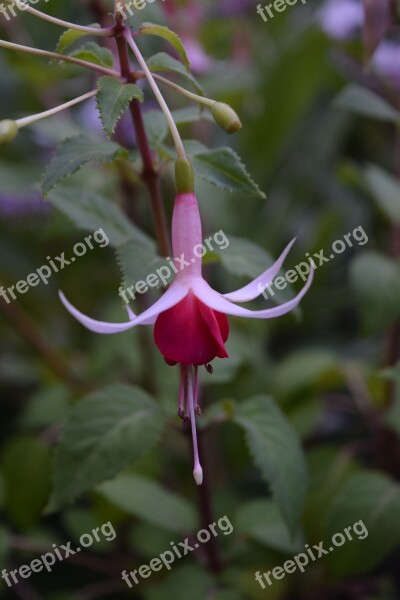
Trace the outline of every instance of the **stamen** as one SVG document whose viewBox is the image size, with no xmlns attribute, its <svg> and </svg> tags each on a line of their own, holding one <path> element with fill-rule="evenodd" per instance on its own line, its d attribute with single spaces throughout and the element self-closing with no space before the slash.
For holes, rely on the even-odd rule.
<svg viewBox="0 0 400 600">
<path fill-rule="evenodd" d="M 209 374 L 212 374 L 213 372 L 213 368 L 211 364 L 207 364 L 206 363 L 205 368 Z"/>
<path fill-rule="evenodd" d="M 194 394 L 194 409 L 197 415 L 201 416 L 201 410 L 198 399 L 199 392 L 198 379 L 198 366 L 194 366 L 194 376 L 193 380 Z"/>
<path fill-rule="evenodd" d="M 185 398 L 187 387 L 187 366 L 181 364 L 180 371 L 181 369 L 180 378 L 179 395 L 178 416 L 182 419 L 184 419 L 185 414 Z"/>
<path fill-rule="evenodd" d="M 189 406 L 190 412 L 192 435 L 193 446 L 194 460 L 194 465 L 193 474 L 197 485 L 201 485 L 203 481 L 203 471 L 200 463 L 198 451 L 197 436 L 195 415 L 194 408 L 194 400 L 193 377 L 192 369 L 190 366 L 188 369 L 188 388 L 187 405 Z"/>
</svg>

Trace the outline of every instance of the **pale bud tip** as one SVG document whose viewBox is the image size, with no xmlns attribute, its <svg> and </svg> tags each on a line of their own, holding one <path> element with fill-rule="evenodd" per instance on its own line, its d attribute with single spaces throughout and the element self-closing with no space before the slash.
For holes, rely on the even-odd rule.
<svg viewBox="0 0 400 600">
<path fill-rule="evenodd" d="M 203 481 L 203 471 L 200 465 L 194 469 L 193 474 L 195 481 L 198 486 L 202 485 Z"/>
<path fill-rule="evenodd" d="M 211 112 L 216 123 L 226 131 L 227 133 L 232 134 L 237 132 L 242 128 L 242 124 L 237 114 L 228 104 L 219 102 L 215 102 L 211 107 Z"/>
<path fill-rule="evenodd" d="M 0 121 L 0 143 L 4 143 L 12 141 L 16 137 L 18 133 L 18 126 L 16 122 L 7 118 L 6 120 Z"/>
</svg>

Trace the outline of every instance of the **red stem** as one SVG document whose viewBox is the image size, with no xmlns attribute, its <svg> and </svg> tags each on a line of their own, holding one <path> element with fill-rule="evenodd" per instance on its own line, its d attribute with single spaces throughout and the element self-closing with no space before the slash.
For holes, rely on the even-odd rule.
<svg viewBox="0 0 400 600">
<path fill-rule="evenodd" d="M 169 256 L 171 252 L 171 248 L 165 212 L 160 185 L 159 174 L 154 165 L 154 160 L 144 125 L 140 104 L 138 100 L 133 100 L 130 104 L 130 112 L 134 126 L 139 150 L 142 158 L 143 167 L 141 176 L 148 190 L 150 198 L 159 250 L 161 256 Z M 124 25 L 120 24 L 116 24 L 115 29 L 115 36 L 120 64 L 121 75 L 127 79 L 131 79 L 131 69 L 129 61 L 128 50 L 127 44 L 123 36 Z"/>
</svg>

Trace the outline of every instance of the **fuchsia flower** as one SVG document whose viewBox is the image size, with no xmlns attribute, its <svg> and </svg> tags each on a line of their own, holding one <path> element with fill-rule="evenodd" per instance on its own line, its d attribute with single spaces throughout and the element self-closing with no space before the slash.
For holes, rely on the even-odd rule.
<svg viewBox="0 0 400 600">
<path fill-rule="evenodd" d="M 174 257 L 193 256 L 189 265 L 183 270 L 179 270 L 174 280 L 168 289 L 158 301 L 137 317 L 129 308 L 130 321 L 123 323 L 99 322 L 84 315 L 71 305 L 60 291 L 61 300 L 69 312 L 88 329 L 97 333 L 108 334 L 122 332 L 138 325 L 154 325 L 154 341 L 169 365 L 179 364 L 181 372 L 179 395 L 179 415 L 191 421 L 194 457 L 194 477 L 198 485 L 202 484 L 203 475 L 198 453 L 195 413 L 200 413 L 198 402 L 198 367 L 203 365 L 211 372 L 210 362 L 215 358 L 228 358 L 225 346 L 229 333 L 229 323 L 226 315 L 266 319 L 284 315 L 296 307 L 311 285 L 313 268 L 306 284 L 296 297 L 282 305 L 268 309 L 252 311 L 236 305 L 235 303 L 249 301 L 259 296 L 264 287 L 269 285 L 278 273 L 294 241 L 290 243 L 276 262 L 260 276 L 242 288 L 231 293 L 222 295 L 211 288 L 202 276 L 202 259 L 194 256 L 193 249 L 202 242 L 202 229 L 197 200 L 194 193 L 181 193 L 176 196 L 172 225 L 172 236 Z"/>
</svg>

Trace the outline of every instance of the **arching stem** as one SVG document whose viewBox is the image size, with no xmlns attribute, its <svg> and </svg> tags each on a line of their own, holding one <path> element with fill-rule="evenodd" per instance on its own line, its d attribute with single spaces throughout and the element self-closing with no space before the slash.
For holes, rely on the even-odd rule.
<svg viewBox="0 0 400 600">
<path fill-rule="evenodd" d="M 27 117 L 16 120 L 16 123 L 19 129 L 20 129 L 33 123 L 46 118 L 63 111 L 92 97 L 96 95 L 97 89 L 87 93 L 63 104 L 46 111 Z"/>
<path fill-rule="evenodd" d="M 71 63 L 98 72 L 102 74 L 119 78 L 120 74 L 116 71 L 96 64 L 69 56 L 30 47 L 5 41 L 6 40 L 0 40 L 0 47 L 4 47 L 4 48 L 44 57 L 49 59 L 53 59 Z"/>
<path fill-rule="evenodd" d="M 21 2 L 24 6 L 23 11 L 31 14 L 41 19 L 64 28 L 77 30 L 89 34 L 87 35 L 106 36 L 113 36 L 113 27 L 105 28 L 98 28 L 90 26 L 81 26 L 81 25 L 69 22 L 53 17 L 34 8 L 29 5 L 28 2 Z M 5 0 L 10 4 L 15 5 L 15 0 Z"/>
<path fill-rule="evenodd" d="M 137 60 L 140 65 L 149 84 L 158 102 L 167 122 L 172 135 L 177 152 L 179 158 L 187 158 L 183 143 L 176 124 L 170 110 L 161 93 L 150 70 L 137 45 L 133 38 L 131 31 L 124 28 L 123 33 L 125 39 L 132 50 Z"/>
</svg>

